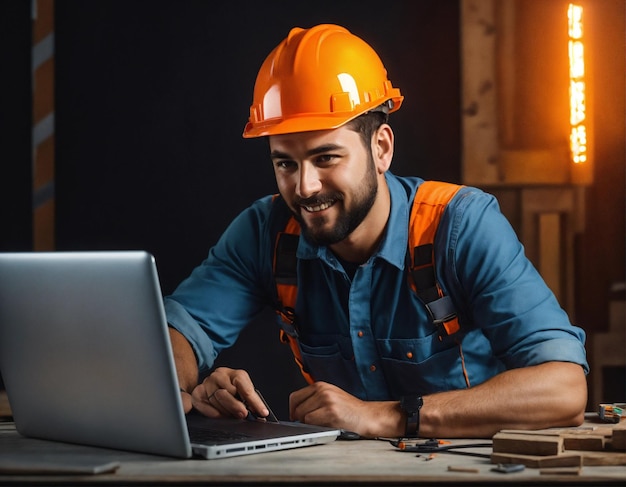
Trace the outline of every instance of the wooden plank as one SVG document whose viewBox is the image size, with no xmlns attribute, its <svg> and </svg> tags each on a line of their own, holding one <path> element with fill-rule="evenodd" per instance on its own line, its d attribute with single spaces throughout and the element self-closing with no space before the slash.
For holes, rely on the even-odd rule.
<svg viewBox="0 0 626 487">
<path fill-rule="evenodd" d="M 605 451 L 601 452 L 593 451 L 587 452 L 575 452 L 581 454 L 584 466 L 609 466 L 626 465 L 626 453 L 618 452 L 611 452 Z"/>
<path fill-rule="evenodd" d="M 491 456 L 491 463 L 495 464 L 502 463 L 513 463 L 522 464 L 530 468 L 566 467 L 582 466 L 582 456 L 577 453 L 566 453 L 558 455 L 531 455 L 508 453 L 504 452 L 498 453 L 494 452 Z"/>
<path fill-rule="evenodd" d="M 496 83 L 496 34 L 505 35 L 508 31 L 495 29 L 496 0 L 462 0 L 460 4 L 461 8 L 461 22 L 462 94 L 462 180 L 463 184 L 480 185 L 499 183 L 497 160 L 500 149 L 498 137 L 498 120 Z"/>
<path fill-rule="evenodd" d="M 572 451 L 557 455 L 551 455 L 547 456 L 537 455 L 527 455 L 502 452 L 498 453 L 494 452 L 491 456 L 491 463 L 520 463 L 530 468 L 570 467 L 579 466 L 615 466 L 626 465 L 626 453 L 619 452 L 577 451 Z"/>
<path fill-rule="evenodd" d="M 556 428 L 552 428 L 536 430 L 521 430 L 517 429 L 501 430 L 500 433 L 522 434 L 529 435 L 549 435 L 557 436 L 564 435 L 589 436 L 603 436 L 608 438 L 612 437 L 614 428 L 610 426 L 593 426 L 589 427 L 578 427 Z"/>
<path fill-rule="evenodd" d="M 559 436 L 549 435 L 532 435 L 508 433 L 497 433 L 493 438 L 493 452 L 533 455 L 557 455 L 565 452 L 564 443 L 564 439 Z"/>
<path fill-rule="evenodd" d="M 561 277 L 564 273 L 562 267 L 564 261 L 563 257 L 562 230 L 561 220 L 563 215 L 559 212 L 553 212 L 544 212 L 538 213 L 538 236 L 539 258 L 538 267 L 541 275 L 546 283 L 553 292 L 559 302 L 563 302 L 562 289 L 562 279 Z"/>
<path fill-rule="evenodd" d="M 581 475 L 582 471 L 582 467 L 565 467 L 561 468 L 555 467 L 549 468 L 543 468 L 538 471 L 542 475 L 572 475 L 576 476 Z"/>
<path fill-rule="evenodd" d="M 621 451 L 626 450 L 626 424 L 622 425 L 578 428 L 554 428 L 538 430 L 503 430 L 499 433 L 514 434 L 532 436 L 532 435 L 547 436 L 557 436 L 564 439 L 564 447 L 566 451 L 571 450 L 598 451 L 608 449 L 619 450 Z"/>
</svg>

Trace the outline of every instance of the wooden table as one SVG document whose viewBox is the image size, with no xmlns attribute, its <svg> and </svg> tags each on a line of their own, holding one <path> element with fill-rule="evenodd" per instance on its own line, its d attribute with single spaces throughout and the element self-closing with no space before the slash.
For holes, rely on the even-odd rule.
<svg viewBox="0 0 626 487">
<path fill-rule="evenodd" d="M 542 474 L 539 469 L 527 468 L 522 472 L 507 474 L 492 472 L 493 465 L 488 458 L 440 452 L 430 459 L 428 453 L 417 457 L 415 453 L 400 452 L 387 442 L 376 440 L 338 441 L 325 445 L 216 460 L 179 460 L 156 456 L 73 445 L 26 438 L 19 435 L 11 422 L 1 422 L 0 427 L 0 466 L 22 463 L 26 471 L 22 473 L 0 473 L 0 485 L 129 485 L 133 484 L 160 485 L 351 485 L 358 483 L 373 485 L 526 485 L 536 486 L 552 484 L 568 485 L 579 484 L 591 486 L 612 485 L 626 485 L 626 466 L 583 467 L 580 475 L 556 474 L 550 475 Z M 119 467 L 114 472 L 89 475 L 64 472 L 34 474 L 32 468 L 45 463 L 66 468 L 81 465 L 113 463 Z M 463 451 L 489 455 L 492 449 L 483 447 Z M 456 440 L 452 443 L 465 443 L 485 440 Z M 470 471 L 449 471 L 450 467 Z"/>
</svg>

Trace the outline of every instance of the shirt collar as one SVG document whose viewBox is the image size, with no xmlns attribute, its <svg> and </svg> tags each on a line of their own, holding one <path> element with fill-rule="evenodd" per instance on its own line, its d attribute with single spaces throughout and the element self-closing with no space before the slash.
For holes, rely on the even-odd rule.
<svg viewBox="0 0 626 487">
<path fill-rule="evenodd" d="M 370 259 L 371 262 L 376 258 L 381 258 L 400 269 L 404 269 L 408 242 L 409 206 L 409 197 L 406 190 L 395 175 L 387 172 L 385 176 L 389 190 L 391 202 L 390 214 L 379 249 Z M 314 245 L 305 238 L 300 238 L 297 253 L 298 259 L 312 259 L 319 258 L 334 266 L 337 262 L 328 248 Z"/>
<path fill-rule="evenodd" d="M 408 243 L 409 207 L 409 197 L 405 188 L 400 182 L 397 177 L 387 171 L 386 176 L 391 201 L 390 214 L 380 247 L 376 255 L 381 258 L 400 269 L 404 269 Z"/>
</svg>

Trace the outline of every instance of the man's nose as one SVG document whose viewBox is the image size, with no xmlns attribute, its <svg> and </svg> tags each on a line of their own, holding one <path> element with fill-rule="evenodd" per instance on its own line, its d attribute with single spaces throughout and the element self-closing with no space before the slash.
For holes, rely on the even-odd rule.
<svg viewBox="0 0 626 487">
<path fill-rule="evenodd" d="M 318 169 L 312 165 L 305 163 L 301 165 L 299 173 L 299 179 L 296 191 L 299 197 L 304 199 L 312 196 L 320 192 L 322 185 Z"/>
</svg>

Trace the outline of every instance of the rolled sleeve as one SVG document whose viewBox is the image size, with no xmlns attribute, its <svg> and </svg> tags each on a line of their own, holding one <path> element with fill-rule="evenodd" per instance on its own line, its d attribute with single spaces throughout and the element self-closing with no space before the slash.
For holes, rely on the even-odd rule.
<svg viewBox="0 0 626 487">
<path fill-rule="evenodd" d="M 479 190 L 473 189 L 463 194 L 453 205 L 447 238 L 449 265 L 441 271 L 447 273 L 447 278 L 456 284 L 450 290 L 457 303 L 465 303 L 461 310 L 462 319 L 474 329 L 480 329 L 489 341 L 494 354 L 507 368 L 516 368 L 554 361 L 574 362 L 581 365 L 587 374 L 588 367 L 584 345 L 586 335 L 582 329 L 571 324 L 570 319 L 535 268 L 525 255 L 523 247 L 509 223 L 501 212 L 495 198 Z"/>
<path fill-rule="evenodd" d="M 168 324 L 185 336 L 191 345 L 197 359 L 200 375 L 204 375 L 213 366 L 217 353 L 209 337 L 198 323 L 186 310 L 181 304 L 170 297 L 165 297 L 164 303 Z"/>
<path fill-rule="evenodd" d="M 537 343 L 532 346 L 525 347 L 517 354 L 513 355 L 507 360 L 510 368 L 518 368 L 531 365 L 538 365 L 550 361 L 569 362 L 578 364 L 582 366 L 586 374 L 590 371 L 585 358 L 586 353 L 582 342 L 578 339 L 557 337 L 559 338 L 553 338 Z"/>
</svg>

